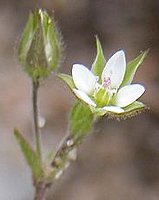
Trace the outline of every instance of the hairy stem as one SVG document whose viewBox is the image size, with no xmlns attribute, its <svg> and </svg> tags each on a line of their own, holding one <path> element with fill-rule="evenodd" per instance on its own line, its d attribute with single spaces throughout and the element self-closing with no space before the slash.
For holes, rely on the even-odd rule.
<svg viewBox="0 0 159 200">
<path fill-rule="evenodd" d="M 33 107 L 33 111 L 34 127 L 35 134 L 36 146 L 36 150 L 39 156 L 40 160 L 42 160 L 41 147 L 41 131 L 40 131 L 38 123 L 39 119 L 39 112 L 38 108 L 39 110 L 38 103 L 38 96 L 39 82 L 37 81 L 33 81 L 32 84 L 32 97 Z"/>
</svg>

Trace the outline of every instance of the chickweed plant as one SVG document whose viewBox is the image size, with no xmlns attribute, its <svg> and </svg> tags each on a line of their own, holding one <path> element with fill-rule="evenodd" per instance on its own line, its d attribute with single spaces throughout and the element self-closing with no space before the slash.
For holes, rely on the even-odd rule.
<svg viewBox="0 0 159 200">
<path fill-rule="evenodd" d="M 35 189 L 35 193 L 34 200 L 46 200 L 46 191 L 63 173 L 70 165 L 72 161 L 76 161 L 76 154 L 77 148 L 84 140 L 87 135 L 93 132 L 93 123 L 103 117 L 118 119 L 125 119 L 135 115 L 146 109 L 148 106 L 137 100 L 144 94 L 145 90 L 143 84 L 132 83 L 135 74 L 137 70 L 142 63 L 148 52 L 148 51 L 142 52 L 138 57 L 127 63 L 125 54 L 123 50 L 118 51 L 106 61 L 100 41 L 96 35 L 96 46 L 97 50 L 95 58 L 90 69 L 80 63 L 74 64 L 72 68 L 72 75 L 57 72 L 61 57 L 61 38 L 55 23 L 54 19 L 49 16 L 46 11 L 40 9 L 30 13 L 30 14 L 19 43 L 18 50 L 18 59 L 24 70 L 28 75 L 32 82 L 32 102 L 34 126 L 35 146 L 31 146 L 30 142 L 26 140 L 22 133 L 17 129 L 14 130 L 14 134 L 26 161 L 32 173 L 32 178 Z M 44 119 L 41 119 L 39 112 L 38 97 L 38 92 L 42 82 L 50 76 L 52 72 L 68 86 L 75 96 L 75 100 L 70 111 L 67 131 L 66 135 L 59 146 L 56 152 L 53 152 L 53 157 L 47 158 L 42 157 L 43 153 L 41 135 L 41 129 L 45 123 Z"/>
</svg>

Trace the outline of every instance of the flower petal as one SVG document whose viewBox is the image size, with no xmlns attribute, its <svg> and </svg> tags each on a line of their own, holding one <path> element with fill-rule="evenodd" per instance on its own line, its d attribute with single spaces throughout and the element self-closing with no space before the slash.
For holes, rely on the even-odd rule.
<svg viewBox="0 0 159 200">
<path fill-rule="evenodd" d="M 94 107 L 96 107 L 96 105 L 94 101 L 92 101 L 92 100 L 87 94 L 82 91 L 75 89 L 73 89 L 74 92 L 76 96 L 82 100 L 86 103 Z"/>
<path fill-rule="evenodd" d="M 96 85 L 97 80 L 96 76 L 87 68 L 83 65 L 79 64 L 74 64 L 72 70 L 72 75 L 74 83 L 78 90 L 79 89 L 81 91 L 85 92 L 85 93 L 90 95 L 91 94 L 92 94 L 95 88 L 95 83 Z"/>
<path fill-rule="evenodd" d="M 125 111 L 123 109 L 117 106 L 106 106 L 101 109 L 103 110 L 115 113 L 122 113 Z"/>
<path fill-rule="evenodd" d="M 128 85 L 123 87 L 120 89 L 119 90 L 116 96 L 115 101 L 115 105 L 119 106 L 120 107 L 125 107 L 129 105 L 135 101 L 144 93 L 145 89 L 142 85 L 138 84 L 131 84 L 133 85 Z"/>
<path fill-rule="evenodd" d="M 126 60 L 124 51 L 120 50 L 121 51 L 116 52 L 108 61 L 106 64 L 106 65 L 102 73 L 102 82 L 103 82 L 109 78 L 110 78 L 111 83 L 110 86 L 113 89 L 118 89 L 122 82 L 125 74 L 126 68 Z"/>
</svg>

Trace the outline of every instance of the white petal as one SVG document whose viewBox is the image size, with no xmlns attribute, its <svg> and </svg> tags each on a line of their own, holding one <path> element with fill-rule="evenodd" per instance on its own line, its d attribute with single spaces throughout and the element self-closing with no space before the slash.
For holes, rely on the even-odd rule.
<svg viewBox="0 0 159 200">
<path fill-rule="evenodd" d="M 101 109 L 111 112 L 118 113 L 122 113 L 125 111 L 123 109 L 117 106 L 106 106 Z"/>
<path fill-rule="evenodd" d="M 94 101 L 92 101 L 92 100 L 87 94 L 82 91 L 75 89 L 73 90 L 76 96 L 88 104 L 94 107 L 96 107 L 96 105 Z"/>
<path fill-rule="evenodd" d="M 145 89 L 142 85 L 138 84 L 131 84 L 133 85 L 128 85 L 123 87 L 120 89 L 119 90 L 116 97 L 115 101 L 115 105 L 122 107 L 125 107 L 129 105 L 135 101 L 144 93 Z"/>
<path fill-rule="evenodd" d="M 97 80 L 96 76 L 87 68 L 83 65 L 79 64 L 74 64 L 72 70 L 72 76 L 74 83 L 77 88 L 78 89 L 90 95 L 91 94 L 92 94 L 95 88 L 95 83 L 96 85 Z"/>
<path fill-rule="evenodd" d="M 109 78 L 110 78 L 111 84 L 110 84 L 112 89 L 118 89 L 122 82 L 125 74 L 126 68 L 126 60 L 124 51 L 121 50 L 121 51 L 116 52 L 108 61 L 106 64 L 106 65 L 102 73 L 102 81 L 107 80 Z"/>
</svg>

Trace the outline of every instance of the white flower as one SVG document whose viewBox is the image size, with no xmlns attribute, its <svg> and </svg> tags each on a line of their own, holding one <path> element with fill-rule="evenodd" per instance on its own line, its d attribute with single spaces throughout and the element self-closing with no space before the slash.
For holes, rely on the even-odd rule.
<svg viewBox="0 0 159 200">
<path fill-rule="evenodd" d="M 104 68 L 101 77 L 102 81 L 98 83 L 98 77 L 93 74 L 88 68 L 81 64 L 74 64 L 72 70 L 72 76 L 75 87 L 73 90 L 76 96 L 95 109 L 99 109 L 103 111 L 107 111 L 115 113 L 120 113 L 124 112 L 124 108 L 128 106 L 134 102 L 143 94 L 145 90 L 143 86 L 139 84 L 131 84 L 121 87 L 122 82 L 126 71 L 126 63 L 125 54 L 122 50 L 117 52 L 109 59 Z"/>
</svg>

